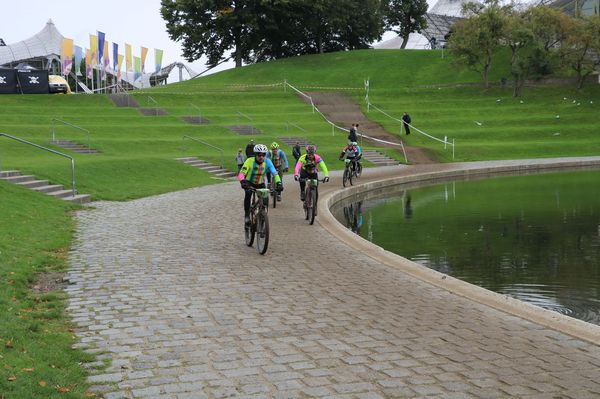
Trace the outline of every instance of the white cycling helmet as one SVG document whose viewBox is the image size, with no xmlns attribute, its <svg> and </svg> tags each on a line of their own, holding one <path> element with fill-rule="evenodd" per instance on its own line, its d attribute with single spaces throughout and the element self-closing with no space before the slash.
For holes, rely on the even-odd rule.
<svg viewBox="0 0 600 399">
<path fill-rule="evenodd" d="M 359 144 L 356 142 L 351 142 L 352 147 L 353 146 L 357 146 Z"/>
<path fill-rule="evenodd" d="M 256 144 L 253 149 L 253 150 L 255 154 L 260 153 L 264 153 L 265 155 L 268 151 L 268 149 L 265 145 L 261 144 Z"/>
</svg>

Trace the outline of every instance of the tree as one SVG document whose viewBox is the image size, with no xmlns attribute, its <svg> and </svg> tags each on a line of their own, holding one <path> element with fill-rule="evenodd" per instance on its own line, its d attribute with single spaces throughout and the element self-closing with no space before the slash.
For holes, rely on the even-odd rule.
<svg viewBox="0 0 600 399">
<path fill-rule="evenodd" d="M 386 12 L 386 26 L 402 37 L 403 40 L 400 48 L 405 49 L 410 33 L 416 32 L 420 33 L 422 29 L 427 28 L 427 23 L 425 17 L 428 5 L 426 0 L 389 0 L 388 8 Z"/>
<path fill-rule="evenodd" d="M 208 65 L 214 66 L 224 59 L 224 55 L 233 49 L 236 66 L 241 66 L 242 62 L 255 62 L 304 54 L 363 48 L 368 48 L 371 42 L 381 38 L 384 25 L 383 18 L 384 0 L 250 0 L 246 1 L 206 0 L 162 0 L 161 13 L 166 22 L 168 34 L 174 40 L 182 42 L 185 57 L 189 62 L 198 59 L 205 54 L 208 58 Z"/>
<path fill-rule="evenodd" d="M 161 14 L 166 23 L 167 31 L 171 39 L 182 42 L 183 50 L 183 56 L 190 62 L 199 59 L 202 55 L 206 55 L 208 59 L 207 65 L 214 66 L 225 59 L 223 55 L 229 50 L 233 50 L 233 57 L 235 61 L 236 67 L 241 67 L 243 59 L 247 58 L 255 40 L 256 14 L 254 10 L 258 0 L 251 1 L 205 0 L 161 0 Z"/>
<path fill-rule="evenodd" d="M 470 18 L 455 23 L 449 42 L 449 49 L 459 62 L 481 73 L 483 78 L 485 88 L 489 88 L 489 74 L 494 54 L 501 46 L 501 40 L 506 22 L 506 16 L 511 6 L 501 7 L 497 0 L 488 0 L 483 3 L 467 3 L 464 7 L 465 13 L 470 14 Z"/>
<path fill-rule="evenodd" d="M 561 59 L 564 65 L 569 67 L 575 71 L 577 78 L 577 88 L 582 89 L 585 78 L 597 69 L 600 65 L 600 15 L 594 15 L 586 18 L 573 18 L 572 23 L 567 32 L 567 36 L 559 51 Z"/>
</svg>

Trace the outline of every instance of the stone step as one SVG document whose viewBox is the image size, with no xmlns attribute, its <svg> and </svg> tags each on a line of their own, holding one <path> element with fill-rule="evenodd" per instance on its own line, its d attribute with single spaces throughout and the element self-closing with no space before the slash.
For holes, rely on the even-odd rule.
<svg viewBox="0 0 600 399">
<path fill-rule="evenodd" d="M 183 157 L 175 159 L 186 164 L 187 165 L 192 166 L 212 174 L 216 177 L 225 178 L 232 177 L 236 175 L 236 173 L 226 169 L 224 169 L 217 165 L 212 164 L 203 160 L 201 160 L 196 157 Z"/>
<path fill-rule="evenodd" d="M 83 204 L 91 202 L 91 195 L 87 194 L 78 194 L 74 196 L 63 197 L 60 199 L 70 202 L 79 204 Z"/>
<path fill-rule="evenodd" d="M 49 183 L 48 180 L 31 180 L 33 181 L 21 182 L 15 183 L 26 188 L 30 188 L 46 186 L 50 184 Z"/>
<path fill-rule="evenodd" d="M 48 192 L 47 193 L 48 195 L 59 198 L 64 198 L 73 196 L 73 192 L 72 190 L 68 190 L 62 189 L 63 190 L 59 190 Z"/>
<path fill-rule="evenodd" d="M 45 185 L 47 186 L 35 187 L 31 188 L 35 191 L 41 192 L 44 193 L 50 193 L 56 191 L 63 190 L 65 186 L 61 185 Z"/>
<path fill-rule="evenodd" d="M 50 141 L 50 145 L 51 144 L 55 145 L 73 152 L 84 154 L 91 153 L 99 153 L 99 151 L 93 148 L 89 148 L 88 145 L 83 144 L 67 140 L 56 140 L 54 141 Z"/>
<path fill-rule="evenodd" d="M 0 178 L 7 177 L 16 176 L 21 175 L 21 172 L 16 170 L 9 170 L 5 171 L 0 171 Z"/>
<path fill-rule="evenodd" d="M 48 180 L 38 180 L 34 175 L 21 175 L 21 172 L 17 170 L 11 170 L 9 171 L 0 171 L 0 179 L 16 184 L 29 189 L 71 202 L 81 204 L 91 202 L 91 196 L 87 194 L 76 194 L 74 197 L 72 190 L 65 190 L 63 185 L 59 185 L 49 184 Z"/>
<path fill-rule="evenodd" d="M 35 176 L 31 175 L 22 175 L 18 174 L 20 175 L 15 175 L 6 177 L 2 177 L 2 181 L 3 180 L 13 183 L 18 183 L 32 181 L 36 180 Z"/>
</svg>

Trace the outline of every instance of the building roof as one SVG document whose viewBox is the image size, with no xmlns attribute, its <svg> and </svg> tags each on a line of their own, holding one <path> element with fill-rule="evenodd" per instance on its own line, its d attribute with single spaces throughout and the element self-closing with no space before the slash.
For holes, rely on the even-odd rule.
<svg viewBox="0 0 600 399">
<path fill-rule="evenodd" d="M 61 53 L 63 40 L 63 36 L 56 28 L 51 18 L 42 30 L 28 39 L 15 43 L 4 46 L 0 46 L 0 65 L 9 64 L 39 58 L 47 58 L 52 56 L 59 57 Z"/>
</svg>

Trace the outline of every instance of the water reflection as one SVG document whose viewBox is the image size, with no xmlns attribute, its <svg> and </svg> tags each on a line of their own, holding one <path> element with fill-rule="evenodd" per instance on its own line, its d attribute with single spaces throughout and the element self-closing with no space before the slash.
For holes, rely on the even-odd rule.
<svg viewBox="0 0 600 399">
<path fill-rule="evenodd" d="M 332 212 L 338 220 L 363 237 L 391 251 L 431 268 L 500 293 L 512 296 L 536 305 L 600 325 L 600 200 L 600 171 L 590 171 L 527 176 L 515 176 L 468 182 L 451 182 L 428 187 L 404 189 L 399 186 L 386 192 L 369 193 L 367 197 L 354 198 L 333 207 Z M 364 212 L 366 231 L 357 228 L 359 214 L 361 221 Z"/>
</svg>

